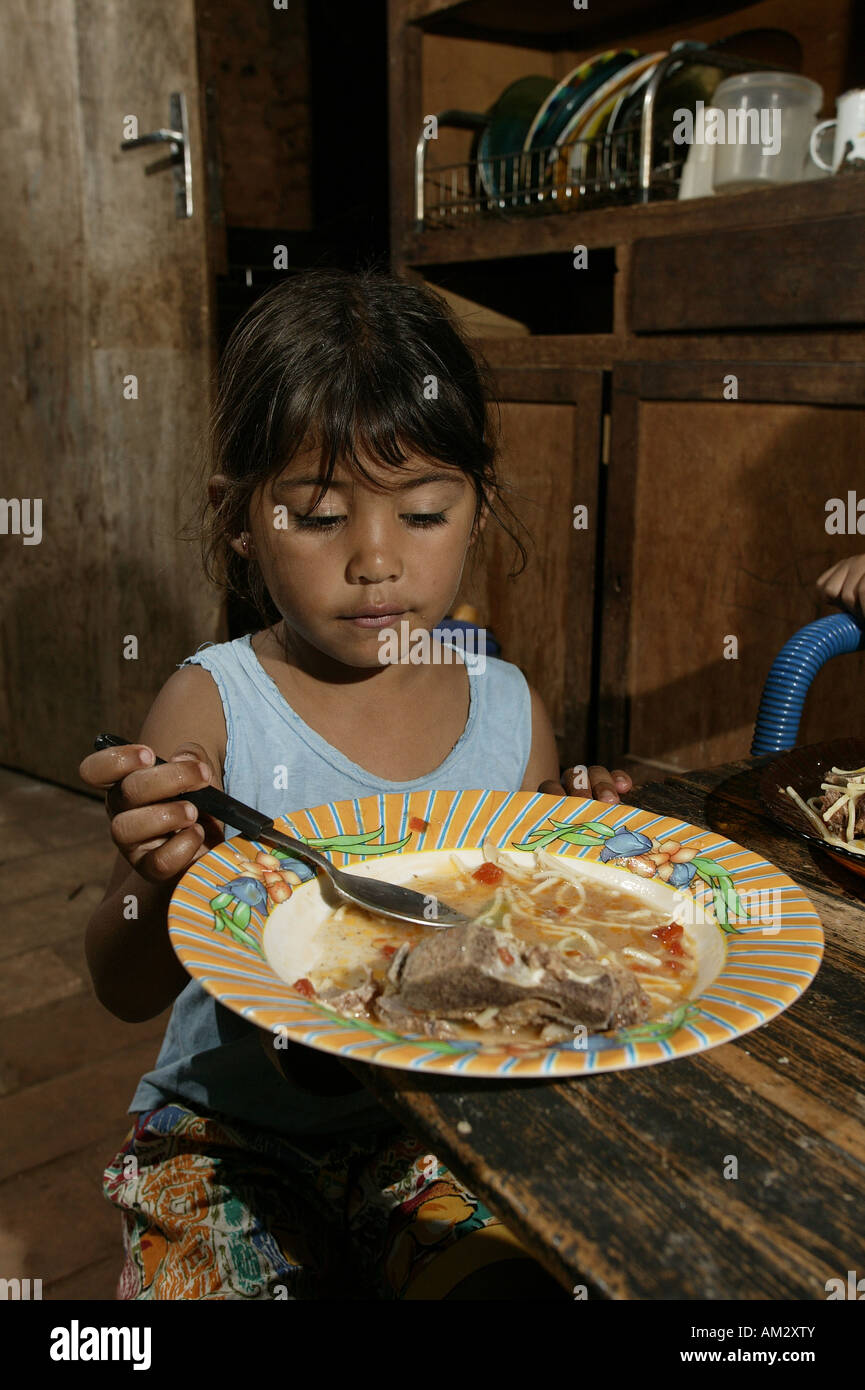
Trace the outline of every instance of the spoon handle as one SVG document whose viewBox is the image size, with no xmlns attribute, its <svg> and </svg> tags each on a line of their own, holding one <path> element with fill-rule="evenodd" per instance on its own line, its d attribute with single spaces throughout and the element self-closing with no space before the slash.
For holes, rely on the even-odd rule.
<svg viewBox="0 0 865 1390">
<path fill-rule="evenodd" d="M 239 801 L 215 787 L 205 787 L 200 789 L 182 793 L 177 799 L 189 800 L 199 810 L 234 827 L 245 836 L 254 840 L 271 839 L 306 861 L 331 873 L 334 867 L 327 859 L 316 850 L 280 831 L 275 830 L 272 819 Z M 96 751 L 111 747 L 128 745 L 131 741 L 124 737 L 101 732 L 94 741 Z M 154 761 L 158 765 L 167 762 L 157 756 Z"/>
</svg>

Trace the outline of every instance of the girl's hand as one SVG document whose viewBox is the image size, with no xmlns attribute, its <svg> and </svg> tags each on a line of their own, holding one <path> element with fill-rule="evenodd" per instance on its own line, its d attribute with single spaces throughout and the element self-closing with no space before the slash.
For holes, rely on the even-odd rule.
<svg viewBox="0 0 865 1390">
<path fill-rule="evenodd" d="M 615 802 L 620 802 L 620 794 L 626 794 L 633 786 L 632 779 L 622 770 L 609 771 L 600 765 L 593 765 L 587 768 L 578 766 L 563 771 L 561 784 L 548 780 L 539 786 L 538 791 L 558 795 L 564 794 L 569 796 L 584 797 L 589 796 L 597 800 Z"/>
<path fill-rule="evenodd" d="M 820 596 L 824 601 L 846 609 L 856 618 L 861 620 L 865 615 L 865 555 L 857 555 L 838 562 L 820 575 L 817 581 L 817 589 Z"/>
<path fill-rule="evenodd" d="M 88 785 L 106 792 L 106 809 L 111 817 L 111 835 L 120 853 L 142 878 L 159 885 L 179 878 L 194 861 L 223 839 L 220 826 L 209 816 L 200 816 L 192 802 L 170 800 L 185 793 L 211 784 L 212 772 L 202 749 L 193 744 L 182 745 L 164 765 L 154 766 L 154 751 L 143 744 L 133 744 L 97 751 L 83 760 L 78 771 Z"/>
</svg>

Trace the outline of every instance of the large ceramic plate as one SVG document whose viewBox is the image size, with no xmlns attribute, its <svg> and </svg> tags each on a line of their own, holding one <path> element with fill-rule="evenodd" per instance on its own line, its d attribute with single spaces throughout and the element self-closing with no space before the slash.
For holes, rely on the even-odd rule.
<svg viewBox="0 0 865 1390">
<path fill-rule="evenodd" d="M 661 51 L 650 56 L 650 63 L 633 82 L 618 95 L 616 103 L 610 116 L 607 128 L 608 132 L 612 133 L 622 124 L 621 117 L 623 110 L 631 105 L 631 98 L 636 96 L 637 92 L 644 92 L 644 88 L 653 75 L 656 68 L 668 55 L 668 51 Z"/>
<path fill-rule="evenodd" d="M 656 165 L 669 160 L 672 137 L 677 122 L 676 112 L 683 109 L 696 110 L 697 102 L 701 100 L 708 105 L 720 80 L 725 74 L 720 67 L 694 63 L 671 67 L 667 72 L 656 95 L 654 114 L 654 144 L 653 159 Z M 617 110 L 614 130 L 621 131 L 642 126 L 643 104 L 645 96 L 645 82 L 637 81 L 622 106 Z"/>
<path fill-rule="evenodd" d="M 643 74 L 650 74 L 666 54 L 656 53 L 651 55 L 641 55 L 623 69 L 617 71 L 585 102 L 575 111 L 555 142 L 559 153 L 550 152 L 550 162 L 556 164 L 554 182 L 561 189 L 569 182 L 579 182 L 586 174 L 586 165 L 588 161 L 590 177 L 602 174 L 602 162 L 593 163 L 590 150 L 576 142 L 592 139 L 605 130 L 613 112 L 625 98 Z"/>
<path fill-rule="evenodd" d="M 472 159 L 477 158 L 482 185 L 490 197 L 497 198 L 520 187 L 526 179 L 526 163 L 521 156 L 526 133 L 539 105 L 553 86 L 553 80 L 544 76 L 527 76 L 516 81 L 506 88 L 488 114 L 489 119 L 473 148 Z"/>
<path fill-rule="evenodd" d="M 638 55 L 636 50 L 607 50 L 578 65 L 551 90 L 537 110 L 525 137 L 524 149 L 528 151 L 555 144 L 560 133 L 568 123 L 572 116 L 601 85 Z"/>
<path fill-rule="evenodd" d="M 624 93 L 629 91 L 641 75 L 649 69 L 653 69 L 665 54 L 657 53 L 650 55 L 641 55 L 624 68 L 617 71 L 592 95 L 574 111 L 555 143 L 559 146 L 565 146 L 577 139 L 591 138 L 600 128 L 601 121 L 610 115 Z"/>
<path fill-rule="evenodd" d="M 642 894 L 674 891 L 646 855 L 672 840 L 695 854 L 688 864 L 679 864 L 671 882 L 685 895 L 701 927 L 699 994 L 661 1021 L 576 1041 L 529 1048 L 403 1037 L 379 1027 L 342 1017 L 297 992 L 279 975 L 277 965 L 293 920 L 299 923 L 305 898 L 320 897 L 318 883 L 310 877 L 276 910 L 254 856 L 269 847 L 235 837 L 215 849 L 191 867 L 175 890 L 168 915 L 173 947 L 189 973 L 228 1008 L 261 1027 L 338 1056 L 399 1068 L 494 1078 L 559 1077 L 640 1067 L 704 1051 L 767 1023 L 794 1002 L 813 979 L 821 960 L 823 935 L 814 907 L 791 879 L 757 855 L 719 835 L 677 819 L 622 805 L 524 792 L 443 790 L 375 796 L 331 803 L 278 820 L 277 826 L 329 853 L 335 865 L 395 878 L 426 851 L 478 849 L 486 838 L 505 850 L 540 848 L 586 861 L 589 872 L 611 874 Z"/>
</svg>

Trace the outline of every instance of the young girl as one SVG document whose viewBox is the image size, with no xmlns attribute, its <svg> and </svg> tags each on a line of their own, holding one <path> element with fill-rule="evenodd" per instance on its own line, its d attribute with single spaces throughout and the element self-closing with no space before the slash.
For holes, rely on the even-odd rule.
<svg viewBox="0 0 865 1390">
<path fill-rule="evenodd" d="M 318 270 L 296 276 L 263 296 L 236 328 L 226 351 L 211 438 L 206 563 L 228 588 L 253 600 L 269 624 L 251 636 L 202 648 L 167 680 L 145 721 L 139 743 L 91 754 L 80 764 L 83 780 L 104 791 L 119 860 L 87 931 L 88 961 L 99 1000 L 122 1020 L 145 1021 L 174 1003 L 156 1066 L 142 1078 L 129 1107 L 136 1124 L 105 1175 L 105 1196 L 123 1212 L 125 1261 L 117 1295 L 124 1299 L 555 1297 L 564 1293 L 488 1209 L 389 1115 L 337 1060 L 295 1044 L 283 1067 L 268 1035 L 226 1009 L 187 976 L 169 944 L 167 914 L 171 893 L 189 866 L 233 830 L 198 814 L 182 794 L 211 783 L 273 817 L 327 801 L 416 788 L 563 790 L 552 729 L 542 702 L 513 664 L 489 657 L 482 672 L 465 664 L 381 664 L 378 635 L 387 629 L 433 630 L 452 609 L 467 556 L 490 516 L 505 526 L 485 387 L 477 364 L 442 301 L 428 290 L 378 274 Z M 592 768 L 591 791 L 614 801 L 632 785 L 626 774 Z M 287 768 L 288 788 L 275 791 L 275 768 Z"/>
</svg>

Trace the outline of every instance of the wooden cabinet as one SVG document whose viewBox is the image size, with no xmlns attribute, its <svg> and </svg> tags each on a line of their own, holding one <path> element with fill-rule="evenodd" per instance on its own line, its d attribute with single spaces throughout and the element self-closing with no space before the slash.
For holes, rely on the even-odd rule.
<svg viewBox="0 0 865 1390">
<path fill-rule="evenodd" d="M 566 368 L 508 368 L 499 372 L 502 454 L 501 472 L 507 504 L 531 536 L 526 570 L 511 578 L 516 556 L 510 539 L 491 517 L 486 526 L 480 550 L 465 574 L 460 598 L 475 605 L 490 621 L 508 659 L 519 665 L 532 685 L 544 692 L 557 738 L 563 747 L 584 748 L 594 725 L 592 651 L 595 616 L 598 524 L 601 515 L 600 480 L 603 380 L 601 372 Z"/>
<path fill-rule="evenodd" d="M 865 175 L 853 173 L 736 195 L 550 212 L 478 212 L 418 224 L 414 204 L 415 152 L 423 118 L 449 108 L 483 112 L 510 81 L 533 73 L 559 79 L 584 57 L 610 46 L 657 51 L 684 37 L 710 42 L 752 28 L 783 27 L 800 41 L 803 73 L 822 83 L 826 117 L 840 92 L 865 80 L 858 12 L 848 0 L 829 0 L 816 12 L 809 2 L 659 6 L 625 0 L 566 16 L 566 7 L 540 0 L 534 5 L 389 0 L 393 269 L 429 283 L 449 300 L 497 375 L 502 422 L 503 470 L 536 541 L 525 572 L 508 580 L 510 549 L 501 539 L 489 543 L 463 587 L 551 709 L 563 762 L 631 755 L 680 768 L 747 754 L 763 680 L 776 651 L 798 626 L 826 612 L 813 587 L 818 574 L 837 559 L 865 550 L 865 537 L 826 532 L 826 502 L 865 485 L 861 467 L 865 412 Z M 801 730 L 802 741 L 858 730 L 865 655 L 838 659 L 816 679 Z M 436 163 L 469 159 L 471 132 L 442 129 Z M 573 506 L 589 506 L 590 534 L 573 530 Z M 574 269 L 574 246 L 586 247 L 586 269 Z"/>
<path fill-rule="evenodd" d="M 865 550 L 865 538 L 827 533 L 827 501 L 848 496 L 865 450 L 865 364 L 675 363 L 619 365 L 613 372 L 611 453 L 607 491 L 600 649 L 599 752 L 610 758 L 625 746 L 633 756 L 682 768 L 726 761 L 747 752 L 762 686 L 774 656 L 791 633 L 823 612 L 813 587 L 816 576 L 844 554 Z M 799 739 L 807 743 L 835 733 L 865 734 L 865 653 L 837 658 L 815 679 Z"/>
</svg>

